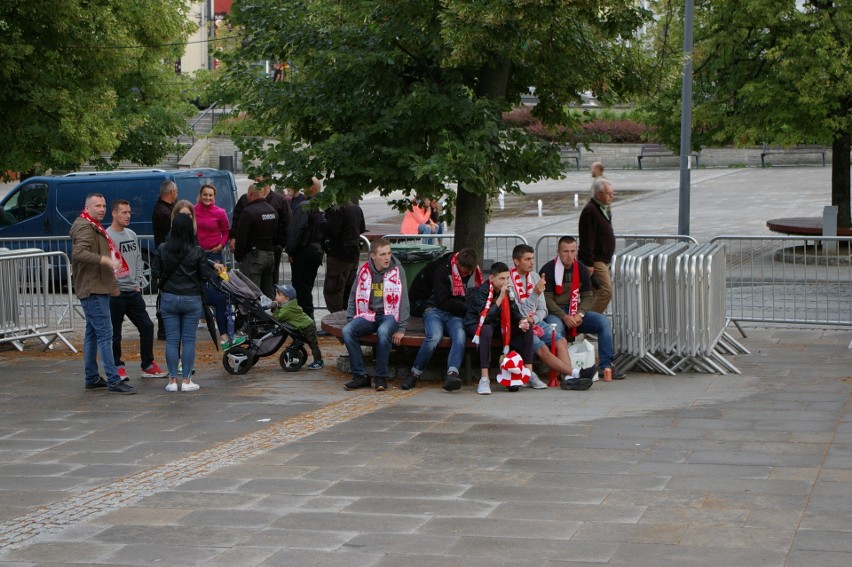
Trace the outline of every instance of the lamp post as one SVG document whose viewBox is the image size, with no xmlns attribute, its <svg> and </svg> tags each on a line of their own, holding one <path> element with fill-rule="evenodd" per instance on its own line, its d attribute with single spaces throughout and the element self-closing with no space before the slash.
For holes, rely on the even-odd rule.
<svg viewBox="0 0 852 567">
<path fill-rule="evenodd" d="M 690 171 L 691 140 L 692 104 L 692 71 L 693 49 L 693 0 L 686 0 L 684 14 L 684 58 L 682 88 L 682 108 L 680 140 L 680 172 L 678 234 L 683 235 L 689 235 L 690 227 L 690 184 L 691 180 Z"/>
</svg>

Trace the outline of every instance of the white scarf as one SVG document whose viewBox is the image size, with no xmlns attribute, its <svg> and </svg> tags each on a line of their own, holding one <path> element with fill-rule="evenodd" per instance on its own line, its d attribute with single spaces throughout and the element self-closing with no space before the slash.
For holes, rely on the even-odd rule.
<svg viewBox="0 0 852 567">
<path fill-rule="evenodd" d="M 356 316 L 369 321 L 375 321 L 376 313 L 370 309 L 370 301 L 372 290 L 372 270 L 368 261 L 361 266 L 358 272 L 355 302 Z M 393 316 L 398 323 L 399 320 L 401 295 L 402 291 L 402 285 L 400 277 L 399 265 L 383 273 L 383 302 L 384 314 Z"/>
</svg>

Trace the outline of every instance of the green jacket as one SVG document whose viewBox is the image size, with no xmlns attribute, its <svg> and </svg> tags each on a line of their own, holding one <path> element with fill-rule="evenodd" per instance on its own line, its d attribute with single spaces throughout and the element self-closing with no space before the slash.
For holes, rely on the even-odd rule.
<svg viewBox="0 0 852 567">
<path fill-rule="evenodd" d="M 294 328 L 299 329 L 314 325 L 314 321 L 305 313 L 299 305 L 296 300 L 291 300 L 283 304 L 273 310 L 273 316 L 276 320 L 287 324 Z"/>
</svg>

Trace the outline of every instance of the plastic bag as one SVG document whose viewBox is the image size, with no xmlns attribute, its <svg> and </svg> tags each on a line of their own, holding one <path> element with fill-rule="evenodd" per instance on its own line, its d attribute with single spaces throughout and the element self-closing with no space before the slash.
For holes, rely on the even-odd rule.
<svg viewBox="0 0 852 567">
<path fill-rule="evenodd" d="M 596 362 L 596 356 L 595 345 L 589 341 L 584 339 L 582 342 L 577 341 L 569 347 L 568 351 L 570 360 L 573 368 L 585 368 L 594 366 Z M 592 380 L 596 382 L 599 378 L 597 371 Z"/>
</svg>

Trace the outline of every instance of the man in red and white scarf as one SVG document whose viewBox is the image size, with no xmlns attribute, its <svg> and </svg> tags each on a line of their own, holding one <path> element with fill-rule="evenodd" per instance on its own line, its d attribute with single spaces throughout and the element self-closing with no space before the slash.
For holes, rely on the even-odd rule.
<svg viewBox="0 0 852 567">
<path fill-rule="evenodd" d="M 477 388 L 477 393 L 486 395 L 491 393 L 490 384 L 491 350 L 492 338 L 501 337 L 503 355 L 508 354 L 510 343 L 517 351 L 529 350 L 534 337 L 532 329 L 527 319 L 523 317 L 510 293 L 509 268 L 504 262 L 497 262 L 492 265 L 488 281 L 469 296 L 468 307 L 464 322 L 468 334 L 473 342 L 478 345 L 481 376 Z M 518 386 L 514 386 L 511 391 L 516 391 Z"/>
<path fill-rule="evenodd" d="M 109 237 L 101 224 L 106 214 L 106 201 L 102 194 L 91 194 L 86 197 L 84 210 L 71 226 L 70 233 L 72 244 L 72 269 L 74 276 L 74 290 L 81 303 L 86 321 L 84 350 L 85 390 L 92 390 L 104 388 L 113 393 L 135 394 L 134 388 L 122 382 L 117 370 L 112 350 L 113 334 L 110 307 L 110 296 L 120 294 L 116 277 L 122 277 L 127 273 L 128 267 L 118 248 Z M 97 360 L 99 354 L 107 380 L 100 377 Z"/>
<path fill-rule="evenodd" d="M 343 340 L 348 352 L 353 380 L 343 385 L 347 391 L 371 386 L 371 381 L 366 371 L 359 341 L 360 337 L 374 333 L 377 337 L 375 360 L 375 387 L 377 391 L 386 391 L 389 374 L 388 362 L 392 345 L 399 345 L 404 335 L 409 316 L 409 303 L 405 273 L 397 259 L 392 255 L 390 243 L 382 237 L 371 244 L 370 259 L 358 268 L 348 304 L 347 315 L 349 322 L 343 329 Z"/>
<path fill-rule="evenodd" d="M 443 386 L 446 391 L 460 390 L 459 370 L 463 361 L 465 345 L 467 340 L 463 319 L 467 309 L 467 293 L 478 288 L 482 283 L 482 275 L 478 265 L 478 255 L 473 248 L 465 248 L 454 253 L 449 253 L 431 262 L 415 277 L 410 289 L 410 298 L 413 314 L 422 316 L 426 336 L 410 371 L 401 382 L 401 389 L 406 390 L 414 388 L 420 375 L 430 361 L 439 342 L 445 333 L 451 338 L 451 346 L 447 362 L 447 371 Z"/>
<path fill-rule="evenodd" d="M 604 315 L 589 310 L 592 302 L 592 288 L 589 271 L 577 258 L 577 242 L 572 236 L 563 236 L 558 243 L 557 257 L 544 265 L 538 273 L 546 280 L 545 299 L 549 314 L 544 322 L 556 324 L 558 332 L 571 339 L 579 333 L 594 333 L 598 335 L 600 366 L 604 371 L 604 377 L 611 375 L 613 379 L 622 379 L 626 376 L 612 366 L 613 355 L 613 337 L 610 319 Z M 572 387 L 567 389 L 585 389 Z"/>
<path fill-rule="evenodd" d="M 549 313 L 545 299 L 546 279 L 534 272 L 535 260 L 534 248 L 526 244 L 519 244 L 513 250 L 512 258 L 514 266 L 510 271 L 510 286 L 522 314 L 534 328 L 535 337 L 528 351 L 521 353 L 526 365 L 532 368 L 535 354 L 550 368 L 557 373 L 570 376 L 576 373 L 579 378 L 579 371 L 575 372 L 570 361 L 567 342 L 561 332 L 553 330 L 550 324 L 544 322 Z M 534 372 L 525 386 L 543 390 L 548 386 Z M 585 373 L 591 377 L 595 374 L 595 369 L 588 369 Z"/>
</svg>

